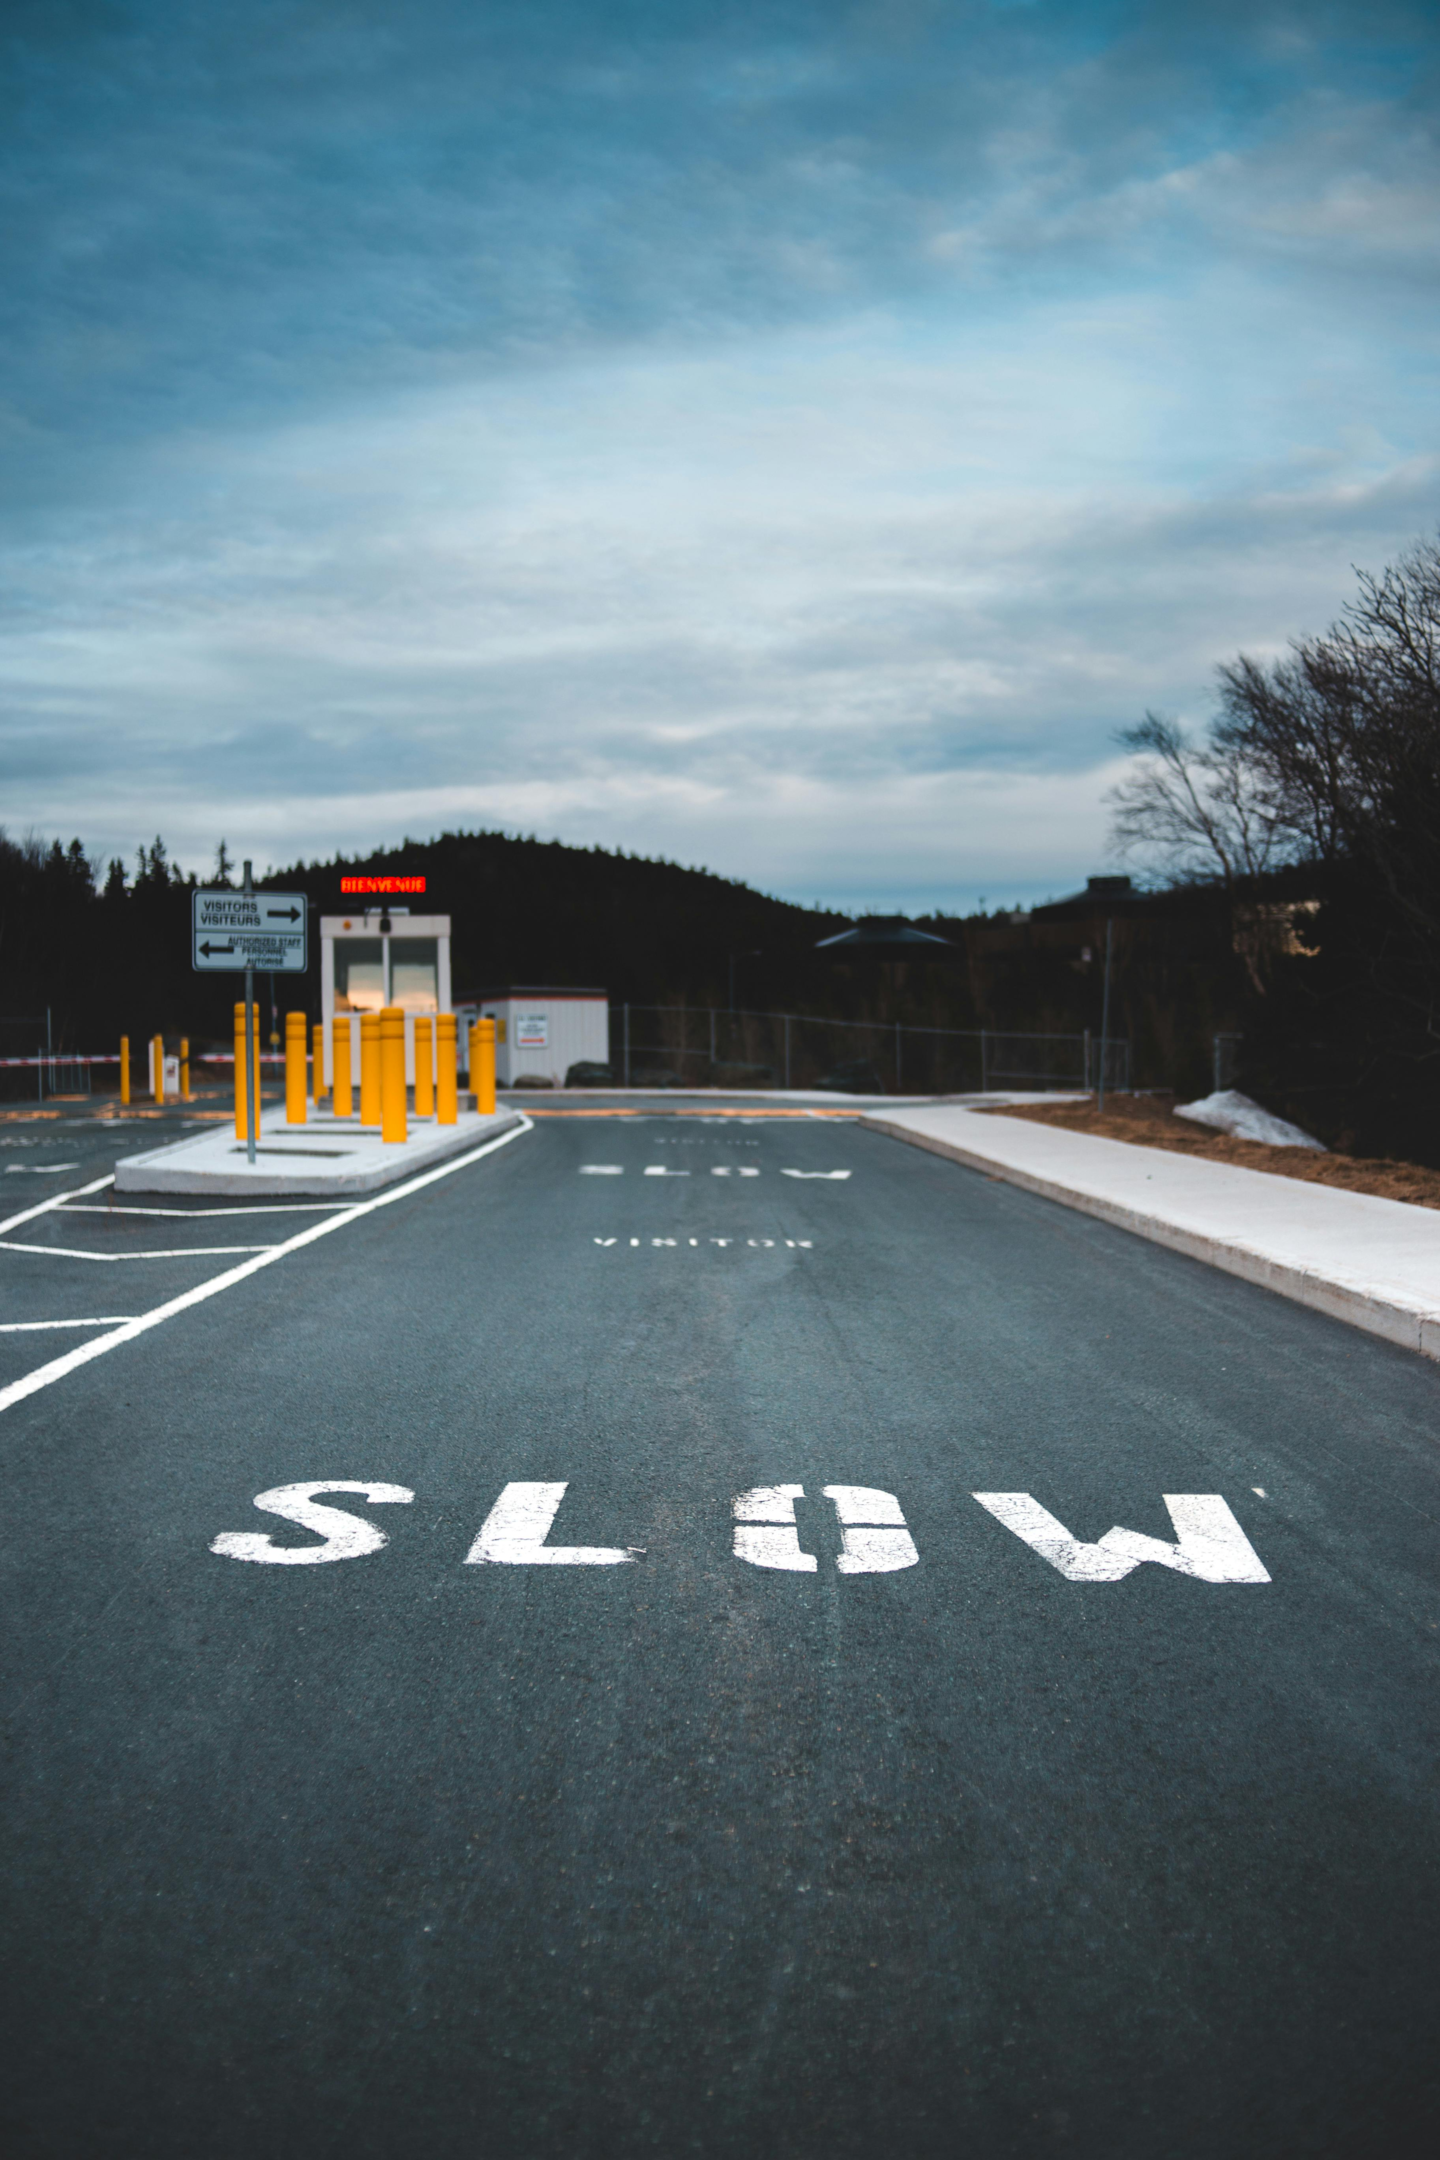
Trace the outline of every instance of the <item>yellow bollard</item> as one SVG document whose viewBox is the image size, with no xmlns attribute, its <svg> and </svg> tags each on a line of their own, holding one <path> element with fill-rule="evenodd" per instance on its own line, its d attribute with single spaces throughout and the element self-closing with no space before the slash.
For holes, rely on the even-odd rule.
<svg viewBox="0 0 1440 2160">
<path fill-rule="evenodd" d="M 379 1127 L 381 1120 L 380 1052 L 380 1016 L 378 1012 L 366 1012 L 361 1014 L 360 1029 L 360 1116 L 362 1125 Z"/>
<path fill-rule="evenodd" d="M 325 1091 L 325 1043 L 323 1023 L 316 1023 L 313 1029 L 312 1046 L 312 1097 L 318 1107 L 321 1098 Z"/>
<path fill-rule="evenodd" d="M 436 1101 L 437 1123 L 444 1125 L 455 1125 L 458 1121 L 457 1049 L 457 1021 L 455 1015 L 442 1013 L 436 1019 L 437 1041 L 437 1076 Z"/>
<path fill-rule="evenodd" d="M 414 1093 L 415 1117 L 431 1117 L 434 1108 L 433 1063 L 433 1029 L 431 1017 L 423 1014 L 416 1016 L 414 1023 L 415 1086 Z"/>
<path fill-rule="evenodd" d="M 122 1105 L 128 1105 L 130 1101 L 130 1083 L 129 1040 L 127 1035 L 120 1038 L 120 1100 Z"/>
<path fill-rule="evenodd" d="M 477 1112 L 483 1115 L 494 1115 L 496 1110 L 496 1024 L 493 1018 L 481 1018 L 475 1025 L 472 1035 L 471 1085 L 475 1095 Z"/>
<path fill-rule="evenodd" d="M 332 1114 L 337 1118 L 349 1118 L 353 1113 L 352 1084 L 352 1024 L 349 1015 L 335 1015 L 332 1021 Z"/>
<path fill-rule="evenodd" d="M 304 1124 L 306 1120 L 306 1050 L 307 1022 L 304 1013 L 289 1012 L 285 1020 L 285 1067 L 286 1121 L 288 1125 Z"/>
<path fill-rule="evenodd" d="M 248 1126 L 246 1074 L 246 1005 L 241 999 L 234 1005 L 234 1065 L 235 1131 L 237 1139 L 248 1139 Z"/>
<path fill-rule="evenodd" d="M 387 1006 L 379 1014 L 379 1046 L 382 1140 L 386 1143 L 404 1143 L 408 1138 L 404 1010 L 398 1006 Z"/>
<path fill-rule="evenodd" d="M 193 1099 L 190 1086 L 189 1053 L 189 1045 L 188 1038 L 181 1038 L 180 1047 L 180 1100 L 189 1101 Z"/>
<path fill-rule="evenodd" d="M 151 1050 L 153 1073 L 153 1098 L 157 1104 L 163 1104 L 165 1099 L 164 1088 L 164 1051 L 163 1036 L 157 1033 L 152 1039 Z"/>
</svg>

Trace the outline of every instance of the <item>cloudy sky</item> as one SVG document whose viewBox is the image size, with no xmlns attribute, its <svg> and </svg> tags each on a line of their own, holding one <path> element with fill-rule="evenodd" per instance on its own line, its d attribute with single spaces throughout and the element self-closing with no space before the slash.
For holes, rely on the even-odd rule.
<svg viewBox="0 0 1440 2160">
<path fill-rule="evenodd" d="M 750 0 L 8 0 L 0 191 L 0 819 L 127 854 L 158 830 L 184 864 L 206 869 L 217 841 L 274 864 L 476 824 L 661 854 L 847 909 L 993 906 L 1062 891 L 1101 867 L 1117 730 L 1151 707 L 1204 722 L 1215 663 L 1326 626 L 1351 593 L 1351 564 L 1376 567 L 1438 523 L 1436 17 L 1428 4 L 1172 0 Z"/>
</svg>

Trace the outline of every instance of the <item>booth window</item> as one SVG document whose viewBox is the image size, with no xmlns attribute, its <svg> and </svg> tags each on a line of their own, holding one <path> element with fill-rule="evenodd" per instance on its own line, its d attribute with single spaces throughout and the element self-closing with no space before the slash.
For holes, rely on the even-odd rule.
<svg viewBox="0 0 1440 2160">
<path fill-rule="evenodd" d="M 438 1012 L 438 940 L 434 938 L 392 938 L 390 942 L 391 997 L 393 1003 L 408 1013 L 432 1014 Z"/>
<path fill-rule="evenodd" d="M 335 1010 L 339 1013 L 379 1012 L 385 1004 L 384 957 L 381 939 L 348 939 L 334 941 Z"/>
</svg>

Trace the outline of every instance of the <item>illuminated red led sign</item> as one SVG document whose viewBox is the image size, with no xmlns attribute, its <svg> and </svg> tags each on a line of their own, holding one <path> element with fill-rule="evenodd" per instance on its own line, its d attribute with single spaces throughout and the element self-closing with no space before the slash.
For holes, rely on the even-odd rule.
<svg viewBox="0 0 1440 2160">
<path fill-rule="evenodd" d="M 341 877 L 340 888 L 342 895 L 377 894 L 381 895 L 404 894 L 425 894 L 427 879 L 423 876 L 384 876 L 353 876 Z"/>
</svg>

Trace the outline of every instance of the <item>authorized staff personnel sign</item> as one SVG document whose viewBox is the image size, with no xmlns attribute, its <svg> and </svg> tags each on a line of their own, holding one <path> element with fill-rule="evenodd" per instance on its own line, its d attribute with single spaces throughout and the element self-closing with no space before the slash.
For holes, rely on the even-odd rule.
<svg viewBox="0 0 1440 2160">
<path fill-rule="evenodd" d="M 200 890 L 193 893 L 193 967 L 202 971 L 261 970 L 271 972 L 304 972 L 307 967 L 307 896 L 302 894 Z"/>
</svg>

